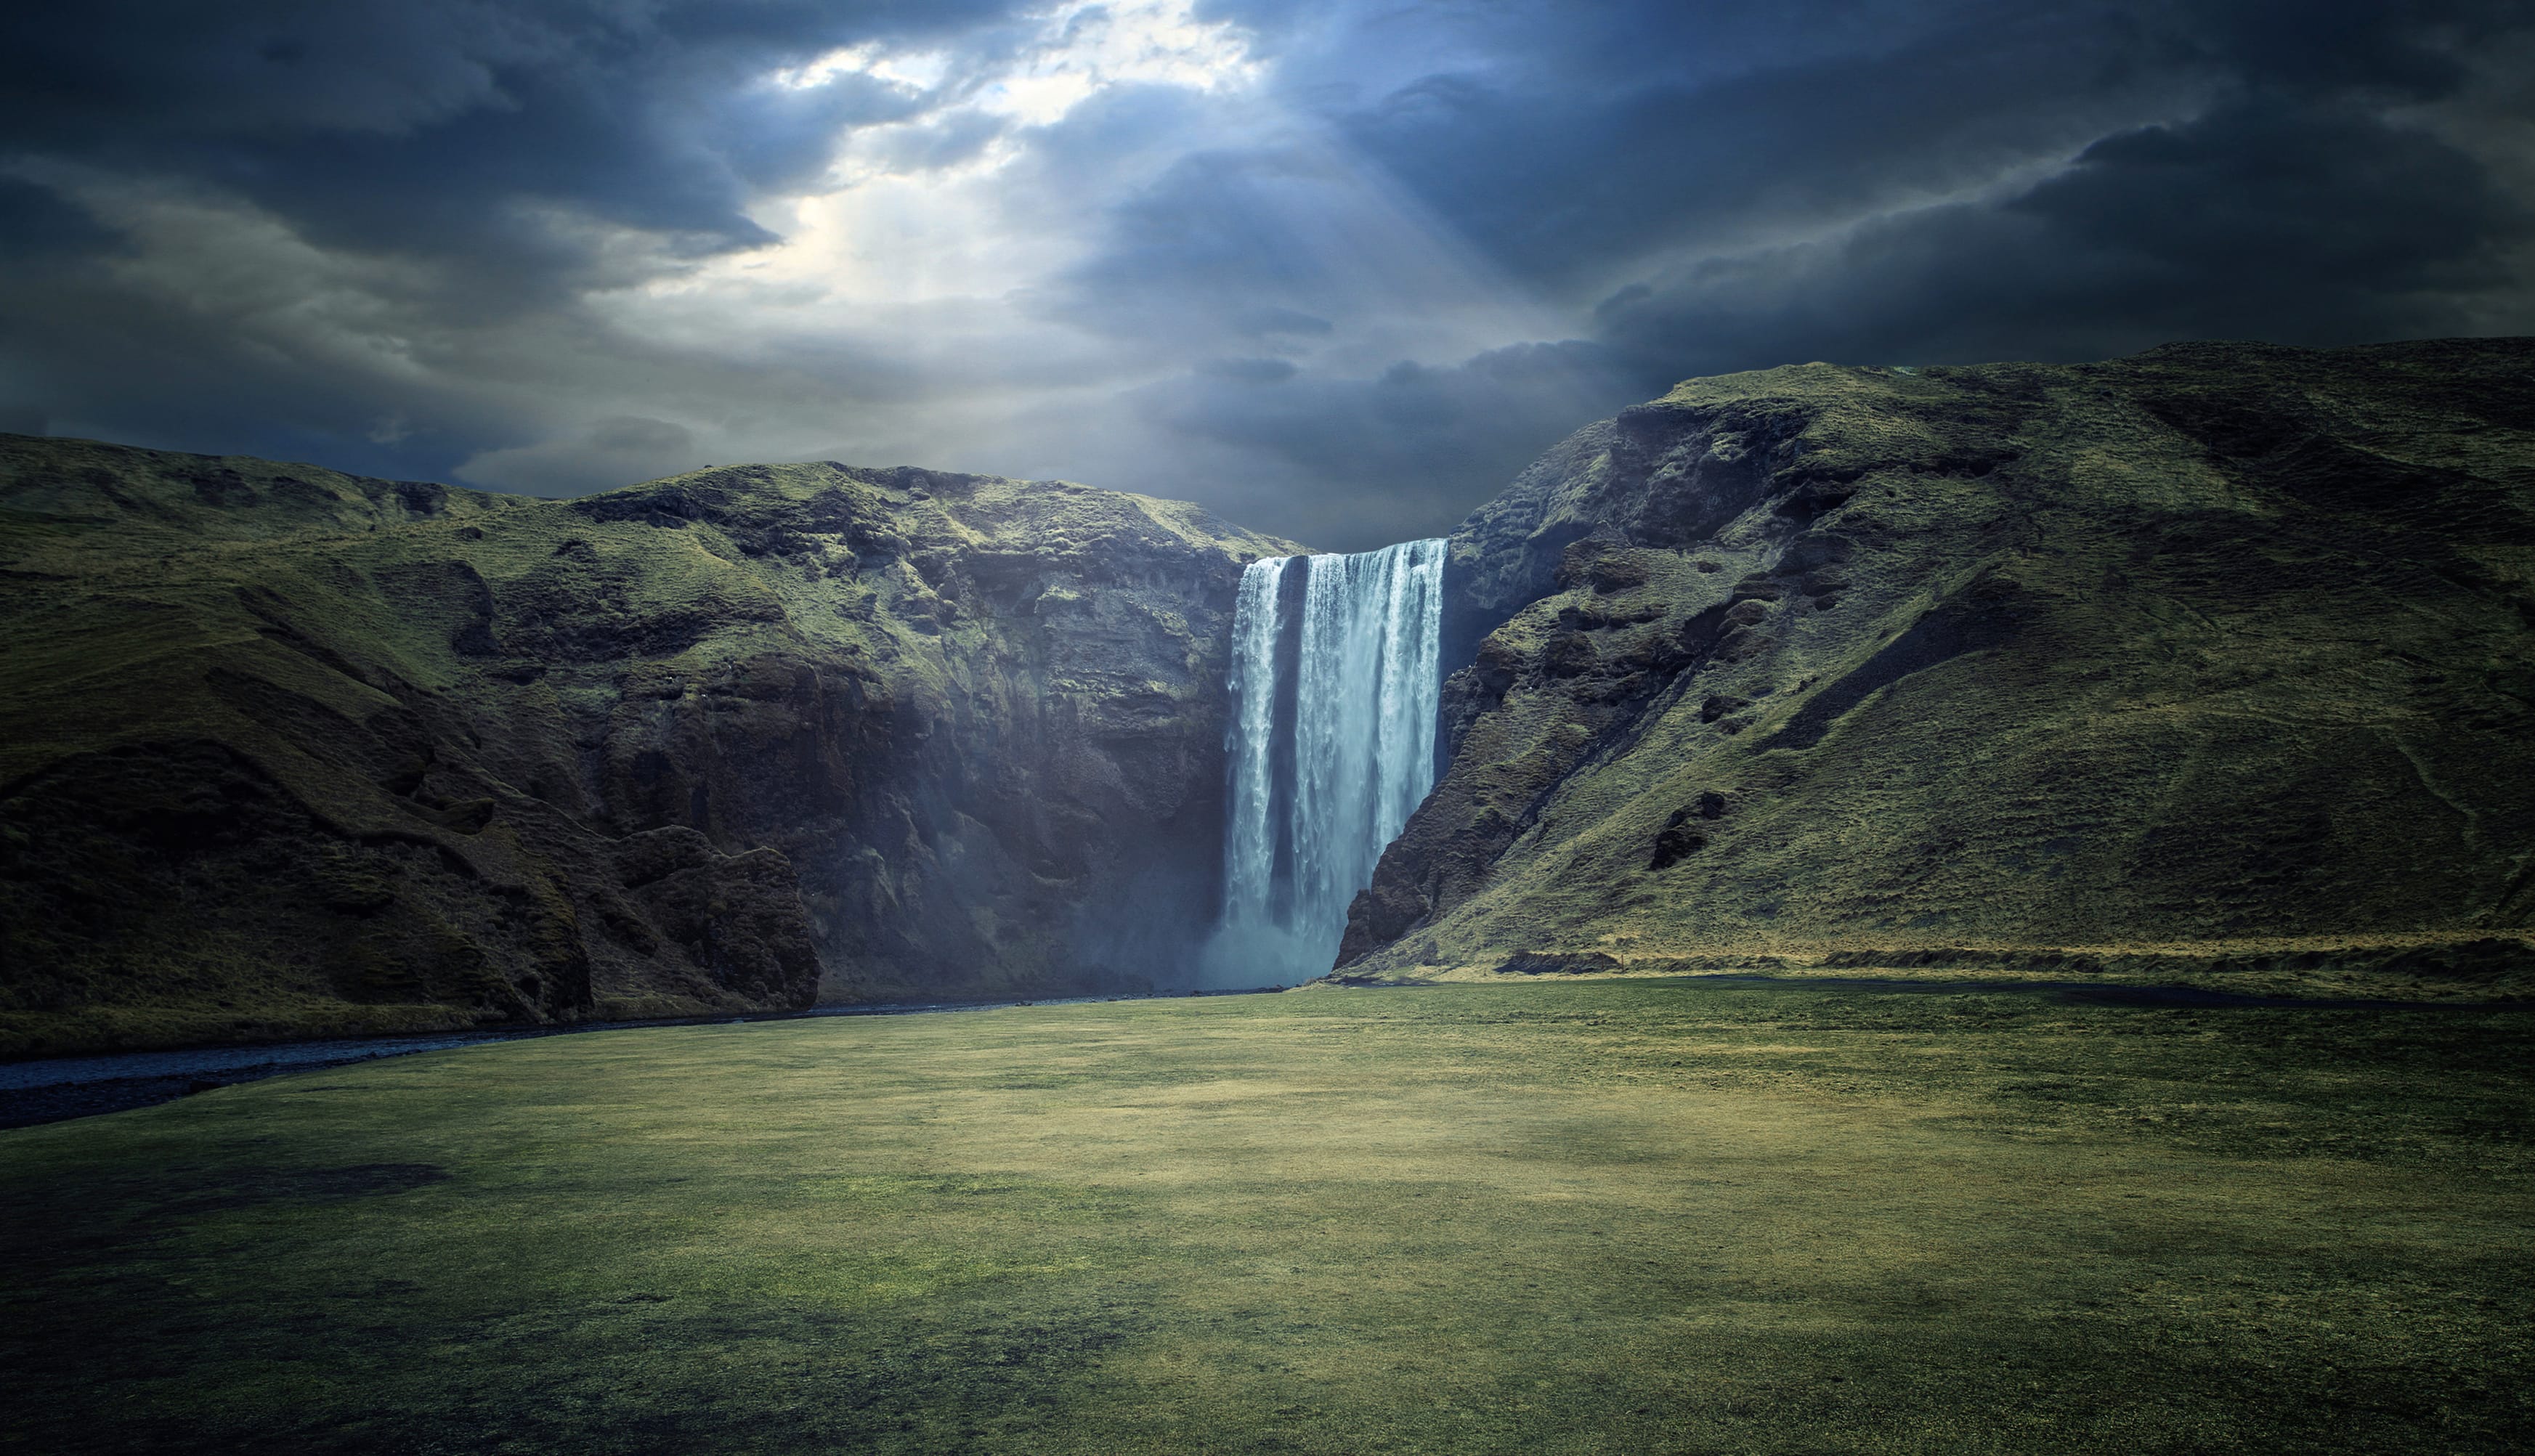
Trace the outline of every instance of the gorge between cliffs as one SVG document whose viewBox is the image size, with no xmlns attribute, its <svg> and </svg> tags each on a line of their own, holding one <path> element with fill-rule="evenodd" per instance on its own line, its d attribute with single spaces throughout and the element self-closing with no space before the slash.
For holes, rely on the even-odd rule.
<svg viewBox="0 0 2535 1456">
<path fill-rule="evenodd" d="M 1185 505 L 1068 484 L 827 463 L 720 467 L 563 502 L 344 476 L 314 467 L 17 436 L 0 440 L 0 547 L 12 586 L 0 685 L 0 1049 L 14 1056 L 261 1039 L 1216 986 L 1703 971 L 1879 970 L 2189 979 L 2240 989 L 2496 996 L 2525 989 L 2535 885 L 2535 343 L 2504 338 L 2313 350 L 2195 343 L 2097 365 L 1883 369 L 1808 365 L 1700 381 L 1575 434 L 1445 538 L 1321 557 Z"/>
</svg>

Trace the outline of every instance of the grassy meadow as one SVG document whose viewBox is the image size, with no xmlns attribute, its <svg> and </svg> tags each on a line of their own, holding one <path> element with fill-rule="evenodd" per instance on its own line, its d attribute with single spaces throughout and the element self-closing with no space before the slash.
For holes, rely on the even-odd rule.
<svg viewBox="0 0 2535 1456">
<path fill-rule="evenodd" d="M 0 1133 L 1 1447 L 33 1451 L 1110 1452 L 2503 1451 L 2532 1442 L 2529 1119 L 2535 1011 L 2089 1006 L 2031 990 L 1962 993 L 1658 980 L 1027 1006 L 970 1013 L 621 1030 L 455 1050 L 226 1088 L 153 1109 Z"/>
</svg>

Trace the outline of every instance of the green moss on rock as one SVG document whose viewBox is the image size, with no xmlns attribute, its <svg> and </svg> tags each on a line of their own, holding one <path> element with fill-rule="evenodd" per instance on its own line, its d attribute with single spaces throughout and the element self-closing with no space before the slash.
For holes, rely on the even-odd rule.
<svg viewBox="0 0 2535 1456">
<path fill-rule="evenodd" d="M 566 503 L 511 498 L 270 462 L 0 436 L 0 568 L 9 574 L 0 666 L 0 1054 L 528 1021 L 778 1009 L 839 1000 L 1125 986 L 1186 947 L 1210 908 L 1220 762 L 1220 667 L 1234 582 L 1247 560 L 1292 547 L 1225 527 L 1193 507 L 1056 484 L 814 463 L 714 469 Z M 1136 899 L 1140 916 L 1087 911 Z"/>
<path fill-rule="evenodd" d="M 2054 967 L 2267 978 L 2270 986 L 2485 995 L 2534 989 L 2535 854 L 2535 340 L 2493 338 L 2312 351 L 2244 344 L 2180 344 L 2110 364 L 1890 370 L 1810 365 L 1696 382 L 1570 439 L 1453 536 L 1456 674 L 1445 694 L 1453 763 L 1357 904 L 1341 962 L 1358 979 L 1491 974 L 1515 957 L 1601 954 L 1626 967 Z M 1683 831 L 1683 811 L 1714 795 L 1726 807 Z"/>
</svg>

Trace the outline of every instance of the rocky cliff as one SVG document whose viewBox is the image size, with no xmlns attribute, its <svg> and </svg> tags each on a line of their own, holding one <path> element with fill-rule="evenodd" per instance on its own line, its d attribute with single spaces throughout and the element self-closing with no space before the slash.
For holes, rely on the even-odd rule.
<svg viewBox="0 0 2535 1456">
<path fill-rule="evenodd" d="M 1221 525 L 1194 507 L 1054 483 L 820 464 L 716 469 L 565 503 L 347 477 L 314 467 L 0 436 L 0 1054 L 356 1031 L 774 1009 L 837 1001 L 1129 988 L 1171 973 L 1206 931 L 1218 895 L 1223 669 L 1233 590 L 1244 563 L 1295 548 Z"/>
<path fill-rule="evenodd" d="M 1571 438 L 1454 533 L 1447 577 L 1445 774 L 1354 905 L 1338 969 L 1352 981 L 1789 966 L 2226 973 L 2247 989 L 2535 990 L 2535 340 L 2477 340 L 2318 351 L 2199 343 L 2099 365 L 1892 370 L 1811 366 L 1698 382 Z M 568 503 L 509 498 L 250 460 L 0 436 L 0 1055 L 356 1031 L 782 1009 L 811 1002 L 1123 989 L 1184 976 L 1219 900 L 1225 652 L 1242 566 L 1292 549 L 1175 504 L 1053 483 L 818 464 L 716 469 Z"/>
<path fill-rule="evenodd" d="M 1340 970 L 1355 979 L 1756 965 L 2227 968 L 2473 985 L 2524 972 L 2535 898 L 2535 340 L 2503 338 L 2320 351 L 2201 343 L 2092 366 L 1881 369 L 1815 365 L 1695 382 L 1567 440 L 1453 537 L 1445 730 L 1452 766 L 1354 905 Z"/>
</svg>

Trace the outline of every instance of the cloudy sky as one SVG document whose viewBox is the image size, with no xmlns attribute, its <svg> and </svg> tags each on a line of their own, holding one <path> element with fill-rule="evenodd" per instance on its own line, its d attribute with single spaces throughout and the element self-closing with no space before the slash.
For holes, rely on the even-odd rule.
<svg viewBox="0 0 2535 1456">
<path fill-rule="evenodd" d="M 1882 0 L 1573 4 L 1392 0 L 84 0 L 15 7 L 0 22 L 0 427 L 300 459 L 370 473 L 562 496 L 739 459 L 833 458 L 1068 478 L 1205 501 L 1239 521 L 1339 550 L 1442 530 L 1568 430 L 1691 376 L 1812 359 L 1877 364 L 2108 357 L 2183 336 L 2332 343 L 2441 334 L 2535 333 L 2535 25 L 2518 2 Z"/>
</svg>

